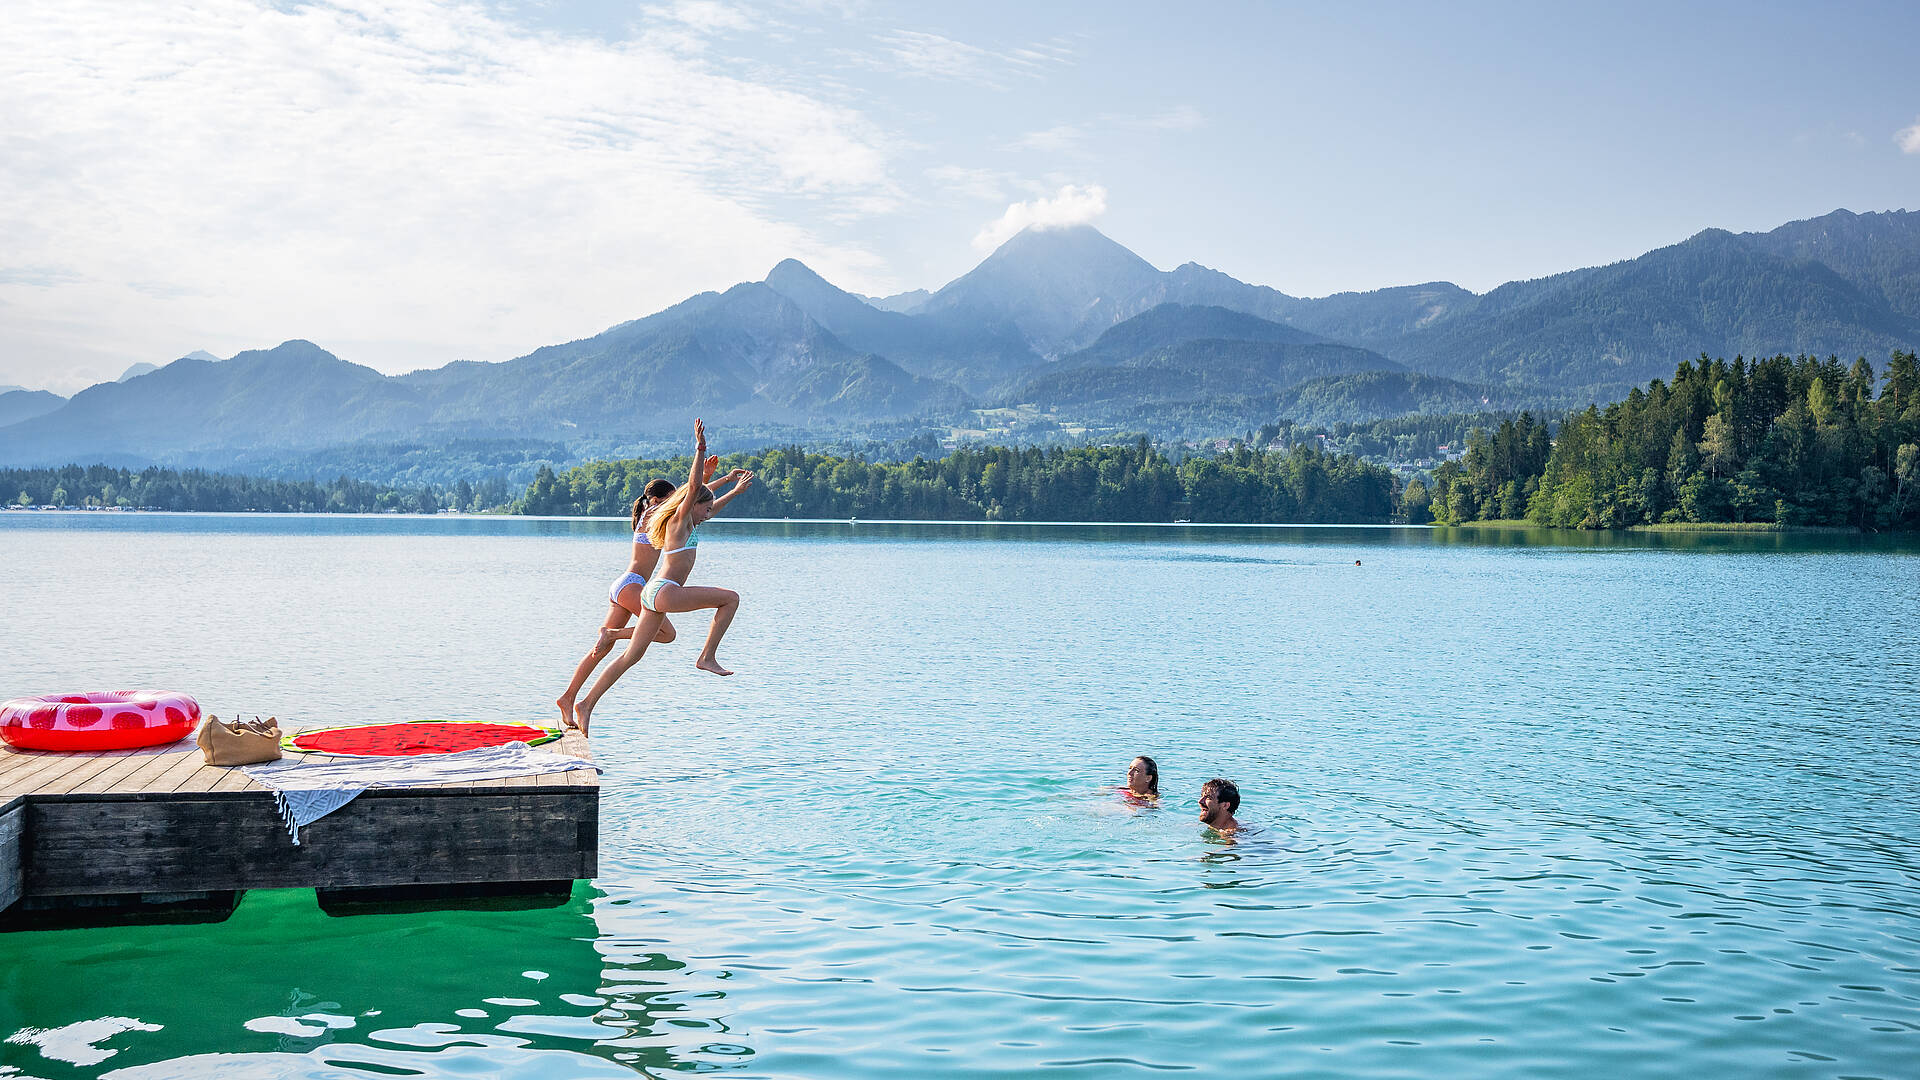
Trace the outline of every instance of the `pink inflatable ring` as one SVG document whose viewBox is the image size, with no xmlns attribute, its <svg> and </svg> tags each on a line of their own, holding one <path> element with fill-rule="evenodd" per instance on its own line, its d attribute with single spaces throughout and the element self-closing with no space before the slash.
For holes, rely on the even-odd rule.
<svg viewBox="0 0 1920 1080">
<path fill-rule="evenodd" d="M 97 751 L 135 748 L 171 743 L 192 734 L 200 720 L 201 708 L 193 698 L 182 693 L 154 691 L 117 691 L 18 698 L 0 703 L 0 740 L 20 749 L 62 751 Z"/>
</svg>

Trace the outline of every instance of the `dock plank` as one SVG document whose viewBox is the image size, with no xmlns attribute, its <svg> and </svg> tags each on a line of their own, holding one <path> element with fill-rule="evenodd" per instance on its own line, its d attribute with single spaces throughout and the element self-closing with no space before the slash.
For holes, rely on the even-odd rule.
<svg viewBox="0 0 1920 1080">
<path fill-rule="evenodd" d="M 180 766 L 181 762 L 170 755 L 159 755 L 155 758 L 144 763 L 131 773 L 122 776 L 108 791 L 118 793 L 132 793 L 146 790 L 156 779 L 172 769 Z M 182 753 L 200 760 L 203 753 L 196 747 Z"/>
<path fill-rule="evenodd" d="M 4 772 L 0 772 L 0 787 L 10 788 L 32 773 L 56 764 L 63 760 L 71 760 L 71 755 L 47 752 L 10 750 L 8 752 L 8 767 Z"/>
<path fill-rule="evenodd" d="M 227 770 L 222 767 L 205 764 L 203 758 L 196 758 L 197 770 L 186 777 L 174 790 L 179 793 L 200 793 L 210 791 L 225 775 Z"/>
<path fill-rule="evenodd" d="M 241 767 L 215 767 L 224 772 L 209 790 L 222 792 L 246 790 L 249 786 L 256 787 L 260 786 L 247 775 Z"/>
<path fill-rule="evenodd" d="M 22 770 L 5 778 L 3 790 L 10 794 L 30 794 L 51 783 L 56 783 L 60 778 L 73 770 L 86 767 L 93 759 L 91 755 L 50 753 L 35 767 Z"/>
<path fill-rule="evenodd" d="M 76 793 L 104 792 L 126 777 L 136 773 L 155 758 L 164 758 L 168 752 L 177 750 L 173 745 L 138 749 L 130 752 L 109 767 L 69 789 Z"/>
<path fill-rule="evenodd" d="M 149 781 L 148 785 L 140 794 L 161 794 L 174 792 L 186 780 L 198 772 L 204 765 L 204 755 L 183 755 L 182 760 Z"/>
<path fill-rule="evenodd" d="M 35 790 L 26 794 L 46 796 L 66 794 L 79 785 L 133 757 L 136 752 L 129 750 L 116 750 L 90 755 L 56 778 L 43 783 Z"/>
</svg>

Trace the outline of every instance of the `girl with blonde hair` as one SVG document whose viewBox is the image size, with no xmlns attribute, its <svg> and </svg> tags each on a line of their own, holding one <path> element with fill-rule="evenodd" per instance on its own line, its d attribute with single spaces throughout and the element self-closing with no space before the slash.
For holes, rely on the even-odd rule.
<svg viewBox="0 0 1920 1080">
<path fill-rule="evenodd" d="M 677 490 L 669 479 L 657 478 L 651 481 L 631 507 L 632 552 L 628 569 L 613 581 L 608 593 L 609 607 L 596 642 L 577 666 L 569 685 L 555 702 L 567 727 L 576 727 L 575 699 L 588 677 L 612 649 L 613 641 L 632 637 L 634 630 L 626 625 L 629 620 L 646 613 L 640 598 L 649 577 L 653 575 L 660 558 L 645 529 L 654 511 Z M 713 509 L 717 512 L 746 488 L 739 480 L 748 475 L 744 469 L 733 469 L 715 485 L 733 484 L 732 489 L 714 499 Z M 676 639 L 677 632 L 669 620 L 661 618 L 650 640 L 665 644 Z M 717 457 L 695 458 L 695 465 L 704 480 L 709 480 L 719 464 Z"/>
<path fill-rule="evenodd" d="M 600 675 L 587 694 L 574 708 L 575 726 L 586 734 L 594 707 L 615 682 L 642 657 L 668 615 L 712 608 L 714 612 L 707 637 L 694 666 L 725 677 L 734 673 L 717 662 L 717 647 L 738 610 L 740 595 L 732 590 L 687 585 L 695 561 L 698 543 L 697 528 L 711 517 L 719 506 L 712 489 L 702 482 L 707 445 L 703 422 L 695 419 L 696 448 L 689 480 L 648 513 L 645 531 L 652 546 L 660 553 L 656 571 L 649 575 L 640 593 L 641 610 L 628 646 Z M 749 487 L 754 475 L 747 471 L 739 477 L 728 499 Z"/>
</svg>

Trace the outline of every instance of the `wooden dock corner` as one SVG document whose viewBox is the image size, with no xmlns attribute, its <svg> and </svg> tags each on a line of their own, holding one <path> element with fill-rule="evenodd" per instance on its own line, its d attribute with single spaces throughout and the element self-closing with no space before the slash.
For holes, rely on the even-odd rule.
<svg viewBox="0 0 1920 1080">
<path fill-rule="evenodd" d="M 45 922 L 50 912 L 165 913 L 188 908 L 224 918 L 247 888 L 315 888 L 325 906 L 329 898 L 363 899 L 390 893 L 411 898 L 559 894 L 598 872 L 598 774 L 585 769 L 480 782 L 366 791 L 346 806 L 302 829 L 300 845 L 293 845 L 270 792 L 237 769 L 208 766 L 191 742 L 162 747 L 89 754 L 32 752 L 0 745 L 0 929 Z M 587 739 L 571 731 L 550 749 L 589 759 Z"/>
</svg>

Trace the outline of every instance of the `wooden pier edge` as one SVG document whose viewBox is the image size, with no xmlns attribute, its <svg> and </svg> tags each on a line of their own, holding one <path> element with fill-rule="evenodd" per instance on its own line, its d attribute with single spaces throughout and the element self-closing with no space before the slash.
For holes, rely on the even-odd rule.
<svg viewBox="0 0 1920 1080">
<path fill-rule="evenodd" d="M 591 769 L 466 784 L 371 790 L 301 830 L 301 844 L 293 845 L 272 793 L 236 770 L 201 765 L 199 751 L 167 748 L 96 755 L 39 755 L 0 746 L 0 928 L 43 923 L 47 912 L 198 905 L 222 919 L 245 889 L 313 888 L 325 896 L 379 896 L 382 889 L 413 897 L 497 896 L 523 887 L 528 894 L 546 895 L 598 874 L 598 779 Z M 572 733 L 553 747 L 572 756 L 589 757 L 586 739 Z"/>
</svg>

